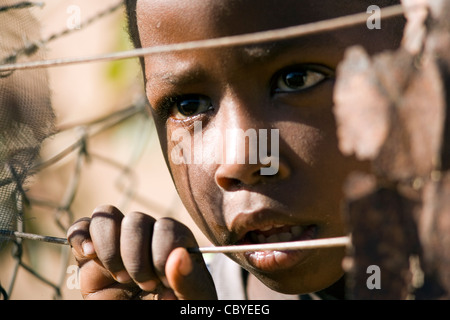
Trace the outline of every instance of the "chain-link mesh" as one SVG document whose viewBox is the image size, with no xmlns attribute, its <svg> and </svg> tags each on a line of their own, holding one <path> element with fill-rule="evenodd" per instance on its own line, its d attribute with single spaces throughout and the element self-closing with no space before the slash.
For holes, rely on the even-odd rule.
<svg viewBox="0 0 450 320">
<path fill-rule="evenodd" d="M 63 238 L 69 225 L 76 219 L 90 214 L 88 207 L 93 205 L 92 194 L 95 187 L 84 187 L 86 183 L 91 183 L 105 174 L 112 178 L 107 183 L 118 193 L 116 205 L 126 209 L 132 201 L 155 214 L 170 214 L 171 204 L 161 204 L 147 197 L 140 196 L 136 189 L 139 180 L 135 171 L 137 164 L 155 143 L 153 123 L 148 114 L 146 100 L 142 94 L 139 72 L 130 75 L 132 93 L 118 103 L 111 102 L 107 97 L 103 98 L 105 105 L 91 115 L 75 114 L 78 118 L 67 116 L 65 121 L 56 118 L 55 113 L 77 107 L 69 101 L 67 106 L 52 106 L 53 99 L 58 100 L 56 89 L 59 81 L 63 81 L 68 88 L 75 79 L 69 75 L 61 75 L 45 68 L 1 73 L 0 82 L 0 153 L 1 165 L 0 188 L 0 258 L 1 264 L 0 293 L 3 298 L 24 299 L 45 298 L 64 298 L 63 291 L 70 297 L 79 298 L 77 278 L 69 279 L 77 273 L 68 247 L 34 242 L 12 237 L 7 232 L 26 231 L 40 234 L 53 233 Z M 115 1 L 103 1 L 95 6 L 80 1 L 73 3 L 62 1 L 58 4 L 1 0 L 0 5 L 0 26 L 1 30 L 0 55 L 1 64 L 17 63 L 47 59 L 47 52 L 61 48 L 64 44 L 50 45 L 66 38 L 77 42 L 76 36 L 96 26 L 102 30 L 111 26 L 115 27 L 113 46 L 127 46 L 122 3 Z M 100 83 L 118 87 L 121 93 L 130 90 L 129 83 L 120 82 L 130 64 L 111 63 L 101 69 L 103 79 Z M 64 18 L 61 23 L 43 35 L 40 23 L 55 10 Z M 127 150 L 118 151 L 107 144 L 118 140 Z M 83 19 L 68 21 L 82 13 Z M 76 47 L 65 52 L 77 52 Z M 138 64 L 130 69 L 138 70 Z M 158 157 L 150 153 L 147 157 Z M 65 10 L 72 7 L 75 11 Z"/>
</svg>

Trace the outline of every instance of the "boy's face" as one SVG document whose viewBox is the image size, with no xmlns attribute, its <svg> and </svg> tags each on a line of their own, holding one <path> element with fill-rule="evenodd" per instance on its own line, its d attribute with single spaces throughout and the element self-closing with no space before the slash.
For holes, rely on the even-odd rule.
<svg viewBox="0 0 450 320">
<path fill-rule="evenodd" d="M 365 169 L 363 164 L 342 156 L 337 147 L 336 129 L 332 109 L 333 74 L 347 46 L 361 43 L 370 52 L 398 46 L 401 30 L 388 21 L 383 21 L 381 30 L 369 30 L 366 25 L 273 43 L 145 56 L 146 87 L 164 154 L 179 193 L 191 216 L 215 245 L 276 242 L 341 236 L 347 234 L 341 217 L 342 185 L 348 173 L 356 169 Z M 139 0 L 137 4 L 137 19 L 142 47 L 220 37 L 286 27 L 366 11 L 371 1 L 354 0 L 342 2 L 333 0 L 312 1 L 308 0 L 223 0 Z M 234 254 L 230 256 L 273 289 L 287 293 L 313 292 L 329 286 L 342 276 L 341 262 L 345 252 L 343 247 L 301 251 Z M 267 141 L 261 149 L 276 157 L 267 166 L 275 168 L 276 174 L 261 175 L 263 157 L 257 157 L 257 163 L 250 161 L 251 143 L 241 152 L 234 152 L 237 142 L 225 137 L 233 129 L 257 133 L 257 141 L 261 142 L 261 132 L 267 132 Z M 181 150 L 193 163 L 182 162 L 178 156 Z M 235 160 L 242 155 L 245 162 Z M 215 158 L 222 151 L 222 160 Z M 272 129 L 278 129 L 278 137 Z"/>
</svg>

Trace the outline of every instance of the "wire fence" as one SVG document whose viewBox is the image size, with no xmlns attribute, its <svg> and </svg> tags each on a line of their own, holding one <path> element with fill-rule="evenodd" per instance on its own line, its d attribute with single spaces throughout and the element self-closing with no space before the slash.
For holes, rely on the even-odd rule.
<svg viewBox="0 0 450 320">
<path fill-rule="evenodd" d="M 104 106 L 88 114 L 74 113 L 75 117 L 67 116 L 65 121 L 60 119 L 49 137 L 42 141 L 41 157 L 35 159 L 21 176 L 14 177 L 2 170 L 1 183 L 4 192 L 6 186 L 10 186 L 14 197 L 14 213 L 2 207 L 2 219 L 8 218 L 7 231 L 30 232 L 37 234 L 50 234 L 65 238 L 65 231 L 75 219 L 88 215 L 97 201 L 102 201 L 94 192 L 104 195 L 105 203 L 112 194 L 117 206 L 123 208 L 143 208 L 157 215 L 174 216 L 173 210 L 181 211 L 174 190 L 160 182 L 167 194 L 155 193 L 156 187 L 148 189 L 158 195 L 144 197 L 139 192 L 139 166 L 144 167 L 145 171 L 160 170 L 164 161 L 158 151 L 152 119 L 149 115 L 138 72 L 132 73 L 128 78 L 130 83 L 113 83 L 129 69 L 138 71 L 138 63 L 124 65 L 116 64 L 111 63 L 100 70 L 101 78 L 96 85 L 97 91 L 100 85 L 113 86 L 121 92 L 113 97 L 120 102 L 111 101 L 109 97 L 98 99 Z M 71 282 L 77 271 L 68 247 L 33 241 L 18 237 L 10 238 L 4 233 L 0 237 L 1 272 L 0 285 L 1 298 L 19 299 L 78 298 L 76 279 Z M 77 34 L 84 40 L 90 38 L 89 33 L 96 29 L 104 32 L 112 26 L 114 36 L 120 39 L 118 45 L 114 39 L 113 45 L 121 49 L 128 46 L 121 43 L 128 41 L 125 31 L 125 21 L 122 2 L 103 1 L 96 6 L 80 1 L 74 7 L 73 2 L 61 2 L 57 5 L 46 3 L 8 1 L 0 7 L 0 14 L 5 15 L 22 10 L 31 10 L 41 18 L 61 16 L 65 19 L 48 31 L 48 35 L 38 39 L 28 39 L 23 33 L 23 45 L 3 53 L 2 64 L 17 64 L 29 58 L 36 57 L 36 53 L 48 48 L 55 51 L 70 42 L 78 43 Z M 61 80 L 67 88 L 74 80 L 69 71 L 67 75 L 50 74 L 56 84 Z M 53 108 L 62 113 L 68 107 L 63 104 L 56 101 Z M 8 81 L 15 71 L 1 73 L 2 79 Z M 69 21 L 75 14 L 81 14 L 85 19 Z M 103 180 L 103 185 L 91 186 L 99 179 Z M 170 177 L 166 176 L 157 180 L 165 181 Z M 106 45 L 98 50 L 108 50 Z M 65 95 L 73 98 L 73 92 Z M 75 11 L 65 10 L 72 6 Z M 124 92 L 132 91 L 123 98 Z M 1 229 L 6 229 L 2 220 Z M 72 53 L 73 47 L 65 53 Z M 89 109 L 94 106 L 88 102 Z M 141 163 L 148 160 L 149 164 Z"/>
<path fill-rule="evenodd" d="M 446 243 L 428 237 L 429 233 L 444 234 L 449 230 L 434 225 L 424 232 L 422 220 L 414 218 L 412 212 L 418 211 L 433 221 L 448 221 L 446 206 L 442 205 L 437 212 L 431 204 L 444 204 L 446 191 L 446 139 L 439 136 L 446 129 L 426 137 L 436 148 L 430 151 L 433 155 L 443 152 L 437 168 L 435 158 L 432 166 L 414 166 L 429 160 L 419 159 L 410 166 L 411 170 L 399 177 L 397 173 L 404 172 L 402 165 L 395 166 L 395 159 L 406 155 L 410 159 L 415 157 L 408 148 L 400 149 L 404 153 L 399 156 L 388 143 L 403 144 L 394 138 L 407 133 L 393 131 L 392 138 L 380 142 L 362 141 L 374 148 L 369 157 L 361 151 L 359 141 L 348 133 L 353 124 L 344 107 L 355 103 L 354 97 L 348 94 L 361 89 L 352 87 L 352 78 L 367 70 L 351 69 L 355 62 L 363 61 L 370 66 L 381 62 L 368 58 L 363 52 L 352 51 L 344 62 L 336 90 L 337 100 L 337 115 L 343 152 L 354 153 L 371 161 L 377 169 L 373 177 L 353 177 L 347 187 L 349 225 L 353 228 L 352 250 L 345 264 L 347 272 L 353 276 L 352 292 L 356 298 L 408 298 L 412 297 L 441 298 L 448 295 L 450 286 L 448 255 L 439 254 L 436 248 L 443 248 Z M 119 208 L 132 207 L 134 202 L 160 216 L 175 216 L 182 210 L 173 188 L 161 198 L 161 192 L 155 192 L 155 198 L 141 196 L 139 181 L 140 165 L 145 162 L 146 171 L 150 166 L 161 172 L 162 157 L 158 156 L 153 122 L 147 111 L 147 103 L 135 74 L 132 88 L 138 87 L 125 103 L 116 103 L 117 96 L 102 103 L 115 105 L 101 115 L 95 110 L 94 121 L 81 117 L 77 124 L 59 124 L 51 136 L 43 141 L 40 161 L 33 161 L 26 182 L 12 166 L 8 166 L 8 175 L 1 174 L 0 187 L 12 185 L 11 197 L 14 201 L 15 211 L 13 223 L 9 223 L 15 231 L 64 236 L 67 229 L 75 218 L 88 215 L 93 204 L 113 198 Z M 115 23 L 124 29 L 123 4 L 101 1 L 102 7 L 82 22 L 77 15 L 79 7 L 75 5 L 70 12 L 71 23 L 39 40 L 29 41 L 7 54 L 0 65 L 0 75 L 5 79 L 22 69 L 32 69 L 76 65 L 88 62 L 110 61 L 110 73 L 120 73 L 120 65 L 114 63 L 130 58 L 160 52 L 235 45 L 277 40 L 340 28 L 367 21 L 367 13 L 286 29 L 262 33 L 135 50 L 121 50 L 112 54 L 87 55 L 75 58 L 21 61 L 22 57 L 30 57 L 49 44 L 84 31 L 116 14 Z M 0 236 L 0 240 L 6 243 L 0 247 L 1 262 L 0 294 L 4 298 L 41 297 L 45 295 L 57 299 L 76 297 L 70 290 L 77 289 L 77 272 L 67 246 L 40 243 L 16 237 L 6 240 Z M 409 34 L 423 34 L 420 39 L 404 39 L 408 54 L 400 53 L 391 60 L 384 60 L 383 70 L 394 70 L 396 58 L 411 62 L 396 70 L 401 74 L 409 74 L 408 79 L 426 79 L 434 82 L 431 88 L 444 87 L 439 93 L 429 90 L 421 93 L 435 99 L 442 112 L 439 120 L 443 118 L 449 102 L 439 100 L 445 93 L 450 68 L 444 49 L 433 46 L 433 36 L 448 39 L 448 25 L 437 23 L 426 33 L 417 33 L 432 16 L 439 23 L 439 12 L 450 12 L 444 1 L 436 1 L 426 11 L 426 16 L 409 18 Z M 368 287 L 360 284 L 367 279 L 367 269 L 361 267 L 375 264 L 389 271 L 391 281 L 382 293 L 357 289 Z M 442 60 L 432 66 L 441 69 L 441 76 L 412 72 L 417 65 L 417 58 L 433 56 L 436 51 L 442 53 Z M 0 14 L 4 15 L 19 10 L 43 10 L 48 3 L 11 1 L 0 7 Z M 405 80 L 403 91 L 395 92 L 403 99 L 382 96 L 392 113 L 403 105 L 399 101 L 410 102 L 407 89 L 415 80 Z M 417 12 L 402 6 L 392 6 L 383 11 L 386 17 Z M 411 120 L 404 116 L 400 122 L 390 121 L 390 130 L 400 123 L 400 128 L 408 127 Z M 375 92 L 385 92 L 387 85 L 379 75 Z M 422 10 L 428 1 L 403 1 Z M 169 176 L 157 180 L 157 189 L 163 189 L 164 181 L 170 182 Z M 391 228 L 380 237 L 379 231 L 388 221 Z M 419 194 L 412 198 L 404 191 L 405 186 Z M 379 225 L 368 225 L 367 217 L 372 217 Z M 411 115 L 422 105 L 412 103 Z M 419 199 L 420 205 L 413 205 L 411 198 Z M 360 123 L 357 132 L 364 132 L 365 128 Z M 122 92 L 130 90 L 130 85 L 126 85 Z M 386 254 L 386 245 L 393 249 Z M 437 200 L 430 204 L 428 197 Z M 121 140 L 121 145 L 110 145 Z M 68 9 L 68 3 L 59 5 Z M 366 101 L 357 101 L 362 106 Z"/>
<path fill-rule="evenodd" d="M 70 177 L 66 182 L 64 193 L 59 201 L 50 200 L 46 198 L 36 197 L 32 194 L 24 193 L 24 200 L 17 203 L 23 203 L 25 207 L 19 207 L 20 214 L 17 223 L 17 230 L 24 232 L 27 225 L 35 223 L 35 220 L 44 218 L 41 213 L 32 219 L 28 220 L 28 216 L 38 211 L 38 208 L 44 208 L 52 217 L 52 222 L 57 228 L 59 234 L 64 236 L 67 229 L 77 216 L 74 212 L 74 202 L 76 205 L 76 197 L 84 169 L 95 162 L 103 166 L 108 166 L 117 172 L 116 187 L 123 198 L 117 204 L 121 207 L 127 207 L 127 202 L 133 198 L 135 189 L 137 185 L 133 168 L 153 135 L 152 122 L 146 111 L 146 100 L 143 99 L 136 104 L 97 120 L 61 130 L 56 135 L 62 134 L 70 130 L 79 131 L 79 137 L 67 147 L 53 157 L 38 164 L 34 169 L 45 174 L 46 169 L 62 161 L 67 157 L 75 157 L 74 163 L 70 171 Z M 91 150 L 88 145 L 98 135 L 117 126 L 121 126 L 130 121 L 140 126 L 139 130 L 140 135 L 133 138 L 133 145 L 129 160 L 123 163 L 113 157 L 108 157 Z M 40 274 L 31 266 L 26 263 L 24 256 L 28 244 L 26 240 L 16 237 L 12 242 L 12 249 L 11 253 L 15 260 L 9 288 L 3 290 L 5 297 L 11 296 L 19 269 L 23 269 L 54 290 L 54 298 L 62 298 L 61 289 L 65 284 L 69 259 L 69 248 L 60 248 L 61 261 L 59 281 L 53 282 Z M 146 207 L 151 207 L 152 211 L 161 214 L 170 214 L 166 208 L 153 204 L 147 199 Z"/>
</svg>

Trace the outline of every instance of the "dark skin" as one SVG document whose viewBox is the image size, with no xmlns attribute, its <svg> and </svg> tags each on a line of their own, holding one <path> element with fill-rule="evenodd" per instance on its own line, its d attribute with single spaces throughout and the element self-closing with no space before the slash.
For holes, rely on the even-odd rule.
<svg viewBox="0 0 450 320">
<path fill-rule="evenodd" d="M 398 47 L 402 34 L 402 19 L 383 21 L 382 30 L 369 31 L 365 25 L 275 43 L 219 49 L 200 50 L 147 56 L 143 59 L 147 95 L 167 164 L 180 197 L 195 222 L 215 245 L 228 245 L 265 242 L 271 236 L 310 239 L 336 237 L 348 234 L 341 217 L 342 185 L 347 175 L 354 170 L 368 170 L 367 165 L 342 155 L 338 150 L 335 123 L 332 111 L 333 101 L 334 72 L 347 47 L 354 44 L 361 44 L 371 53 Z M 166 218 L 156 220 L 146 213 L 133 212 L 125 215 L 112 206 L 102 206 L 96 209 L 92 217 L 76 222 L 67 234 L 81 268 L 81 291 L 84 298 L 112 299 L 123 298 L 194 299 L 212 299 L 217 298 L 214 285 L 200 254 L 188 254 L 185 248 L 198 246 L 192 233 L 182 223 Z M 282 1 L 138 0 L 136 13 L 140 44 L 144 47 L 218 37 L 281 28 L 366 11 L 370 1 L 351 0 L 344 2 L 329 0 L 316 1 L 288 0 Z M 268 300 L 276 293 L 299 294 L 325 290 L 343 298 L 342 262 L 345 252 L 343 247 L 302 251 L 229 254 L 231 258 L 249 271 L 248 296 L 258 291 Z M 177 129 L 183 129 L 194 137 L 194 122 L 201 122 L 203 143 L 201 151 L 204 160 L 215 155 L 215 142 L 228 129 L 279 129 L 279 166 L 275 175 L 262 175 L 260 169 L 268 165 L 261 162 L 178 164 L 173 161 L 172 151 L 183 143 L 195 150 L 194 139 L 181 142 L 172 138 Z M 224 154 L 232 154 L 233 145 L 226 144 Z M 248 146 L 243 157 L 248 160 L 250 151 Z"/>
</svg>

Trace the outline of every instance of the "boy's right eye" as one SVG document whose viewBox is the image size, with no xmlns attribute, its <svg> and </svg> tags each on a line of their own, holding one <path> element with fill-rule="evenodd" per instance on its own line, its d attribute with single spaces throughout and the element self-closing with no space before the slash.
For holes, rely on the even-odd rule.
<svg viewBox="0 0 450 320">
<path fill-rule="evenodd" d="M 212 103 L 209 97 L 198 94 L 191 94 L 187 95 L 183 95 L 175 97 L 170 99 L 170 104 L 169 109 L 170 117 L 180 120 L 184 120 L 197 115 L 213 109 Z"/>
</svg>

